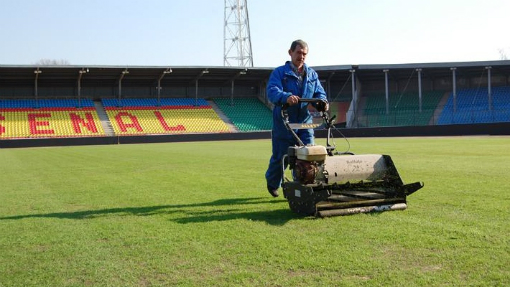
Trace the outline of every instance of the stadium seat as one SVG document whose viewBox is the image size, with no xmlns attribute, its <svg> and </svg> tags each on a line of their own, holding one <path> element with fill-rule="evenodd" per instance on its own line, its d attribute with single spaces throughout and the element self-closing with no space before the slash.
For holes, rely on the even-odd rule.
<svg viewBox="0 0 510 287">
<path fill-rule="evenodd" d="M 388 99 L 389 101 L 389 113 L 386 113 L 386 95 L 382 93 L 373 93 L 367 95 L 365 105 L 362 109 L 362 114 L 366 116 L 361 121 L 370 127 L 383 126 L 415 126 L 428 125 L 444 93 L 441 91 L 427 91 L 422 93 L 422 104 L 420 112 L 419 97 L 418 92 L 409 92 L 401 94 L 390 94 Z"/>
</svg>

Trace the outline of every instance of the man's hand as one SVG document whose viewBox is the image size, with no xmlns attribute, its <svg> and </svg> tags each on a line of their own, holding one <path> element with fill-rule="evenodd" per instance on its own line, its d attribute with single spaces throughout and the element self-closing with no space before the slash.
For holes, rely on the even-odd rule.
<svg viewBox="0 0 510 287">
<path fill-rule="evenodd" d="M 295 95 L 292 95 L 287 98 L 287 103 L 290 105 L 294 105 L 298 103 L 300 98 L 299 97 Z"/>
<path fill-rule="evenodd" d="M 329 110 L 329 103 L 325 101 L 321 100 L 322 101 L 318 101 L 316 105 L 318 111 L 320 112 L 324 112 Z"/>
</svg>

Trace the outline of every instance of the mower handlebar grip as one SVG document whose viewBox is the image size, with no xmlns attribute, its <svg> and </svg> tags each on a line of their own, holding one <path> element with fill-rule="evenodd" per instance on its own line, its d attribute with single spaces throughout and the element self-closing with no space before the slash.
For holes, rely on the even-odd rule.
<svg viewBox="0 0 510 287">
<path fill-rule="evenodd" d="M 327 102 L 321 99 L 312 98 L 310 99 L 301 99 L 301 97 L 298 101 L 298 103 L 319 103 L 319 105 L 325 107 L 326 103 Z M 286 110 L 290 105 L 288 103 L 284 103 L 281 108 L 282 110 Z"/>
<path fill-rule="evenodd" d="M 300 98 L 298 102 L 303 102 L 314 103 L 319 102 L 324 100 L 321 99 L 312 98 L 310 99 L 302 99 Z"/>
</svg>

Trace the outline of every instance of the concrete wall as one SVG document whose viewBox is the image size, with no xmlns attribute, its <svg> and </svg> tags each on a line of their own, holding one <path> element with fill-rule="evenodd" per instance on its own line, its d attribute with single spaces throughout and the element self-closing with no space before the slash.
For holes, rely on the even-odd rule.
<svg viewBox="0 0 510 287">
<path fill-rule="evenodd" d="M 61 146 L 98 145 L 123 144 L 136 144 L 153 143 L 176 142 L 201 141 L 240 140 L 265 139 L 269 140 L 271 137 L 271 132 L 254 132 L 250 133 L 233 133 L 211 134 L 168 135 L 146 136 L 95 137 L 83 138 L 62 138 L 40 139 L 32 139 L 0 140 L 0 148 L 17 148 L 28 147 Z M 393 127 L 375 128 L 361 128 L 349 129 L 341 128 L 340 130 L 347 138 L 362 137 L 395 137 L 418 136 L 462 136 L 485 135 L 510 135 L 510 123 L 495 123 L 491 124 L 459 125 Z M 314 135 L 318 138 L 325 138 L 327 135 L 326 130 L 317 130 Z"/>
</svg>

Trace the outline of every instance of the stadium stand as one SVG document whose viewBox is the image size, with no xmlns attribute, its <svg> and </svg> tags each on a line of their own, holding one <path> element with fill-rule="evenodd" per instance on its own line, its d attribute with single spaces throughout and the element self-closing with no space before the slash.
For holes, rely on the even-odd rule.
<svg viewBox="0 0 510 287">
<path fill-rule="evenodd" d="M 264 92 L 272 68 L 205 67 L 131 67 L 105 66 L 87 67 L 75 66 L 49 67 L 0 65 L 0 138 L 2 146 L 26 146 L 43 144 L 80 143 L 84 144 L 134 142 L 152 142 L 205 138 L 249 138 L 269 135 L 272 125 L 271 109 L 267 107 L 267 96 Z M 336 115 L 335 124 L 350 131 L 350 136 L 358 135 L 397 133 L 404 134 L 460 134 L 475 134 L 482 130 L 490 134 L 506 134 L 510 123 L 510 61 L 499 61 L 401 64 L 389 65 L 346 65 L 315 67 L 330 97 L 330 115 Z M 418 69 L 424 69 L 416 86 L 413 76 Z M 385 89 L 390 91 L 388 108 L 385 97 Z M 314 111 L 314 121 L 321 121 L 320 114 Z M 455 107 L 451 90 L 457 90 Z M 492 89 L 491 97 L 487 96 L 488 86 Z M 422 91 L 421 103 L 419 103 L 418 90 Z M 163 77 L 170 70 L 172 75 Z M 398 92 L 403 86 L 405 93 Z M 435 129 L 434 125 L 445 125 Z M 179 133 L 183 137 L 173 137 Z M 150 135 L 170 135 L 154 137 Z"/>
<path fill-rule="evenodd" d="M 402 94 L 389 94 L 389 114 L 386 113 L 386 95 L 383 93 L 371 94 L 366 97 L 365 105 L 362 109 L 362 113 L 364 117 L 363 123 L 368 127 L 387 126 L 419 126 L 428 125 L 444 93 L 443 91 L 428 91 L 422 93 L 422 108 L 421 113 L 419 107 L 419 96 L 417 92 L 409 92 Z"/>
<path fill-rule="evenodd" d="M 204 99 L 176 98 L 163 98 L 159 100 L 152 98 L 135 98 L 131 99 L 102 99 L 102 103 L 116 135 L 138 135 L 161 134 L 204 133 L 229 133 L 230 129 L 214 110 L 210 104 Z"/>
<path fill-rule="evenodd" d="M 68 137 L 78 137 L 101 136 L 105 135 L 92 101 L 87 99 L 79 101 L 75 99 L 42 99 L 38 100 L 0 100 L 0 139 L 29 138 Z"/>
<path fill-rule="evenodd" d="M 492 108 L 489 107 L 489 99 L 487 89 L 465 89 L 457 91 L 456 104 L 456 110 L 454 107 L 454 100 L 453 93 L 451 93 L 445 106 L 439 118 L 438 123 L 442 125 L 447 124 L 462 124 L 485 123 L 506 122 L 510 122 L 510 86 L 492 87 Z"/>
<path fill-rule="evenodd" d="M 233 99 L 227 98 L 216 98 L 212 100 L 224 114 L 229 118 L 232 123 L 239 131 L 244 132 L 256 131 L 271 130 L 272 126 L 272 114 L 271 110 L 256 98 L 237 98 Z"/>
</svg>

